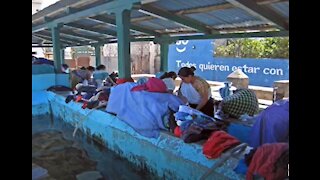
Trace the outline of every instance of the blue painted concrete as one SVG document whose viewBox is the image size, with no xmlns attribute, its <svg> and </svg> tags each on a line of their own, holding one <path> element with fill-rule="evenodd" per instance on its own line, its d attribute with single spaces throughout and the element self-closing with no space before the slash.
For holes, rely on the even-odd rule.
<svg viewBox="0 0 320 180">
<path fill-rule="evenodd" d="M 65 86 L 70 87 L 70 77 L 69 79 L 70 75 L 68 74 L 56 74 L 56 85 L 61 85 Z"/>
<path fill-rule="evenodd" d="M 32 77 L 32 91 L 40 91 L 45 90 L 51 86 L 58 85 L 63 85 L 69 87 L 70 87 L 70 85 L 69 74 L 33 74 Z"/>
<path fill-rule="evenodd" d="M 72 102 L 66 104 L 63 97 L 50 92 L 39 92 L 33 92 L 33 115 L 41 114 L 45 113 L 43 109 L 36 107 L 42 105 L 49 100 L 51 105 L 53 114 L 58 117 L 60 117 L 75 126 L 80 121 L 84 120 L 79 129 L 91 136 L 99 137 L 108 148 L 116 152 L 120 155 L 126 158 L 132 162 L 166 179 L 199 179 L 201 175 L 205 173 L 217 160 L 208 160 L 202 153 L 202 146 L 198 144 L 186 144 L 180 139 L 167 134 L 163 132 L 158 139 L 144 137 L 137 133 L 128 125 L 116 117 L 103 111 L 96 110 L 82 109 L 80 103 Z M 228 163 L 225 163 L 222 167 L 218 168 L 216 174 L 215 172 L 209 179 L 242 179 L 243 177 L 237 174 L 228 167 Z M 50 110 L 46 108 L 47 112 Z"/>
<path fill-rule="evenodd" d="M 52 65 L 44 64 L 33 64 L 32 67 L 32 74 L 50 74 L 55 73 L 54 68 Z"/>
<path fill-rule="evenodd" d="M 45 90 L 51 86 L 55 85 L 56 84 L 55 79 L 55 74 L 43 74 L 39 75 L 32 75 L 32 91 L 38 91 Z"/>
</svg>

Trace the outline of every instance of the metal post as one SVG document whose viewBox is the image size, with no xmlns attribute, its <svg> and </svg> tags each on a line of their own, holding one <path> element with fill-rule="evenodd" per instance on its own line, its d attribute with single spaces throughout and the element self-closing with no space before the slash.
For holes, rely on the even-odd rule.
<svg viewBox="0 0 320 180">
<path fill-rule="evenodd" d="M 100 65 L 101 65 L 101 45 L 96 45 L 94 46 L 95 50 L 95 53 L 96 67 Z"/>
<path fill-rule="evenodd" d="M 122 78 L 130 78 L 131 76 L 131 71 L 130 50 L 130 37 L 129 39 L 130 33 L 129 29 L 130 23 L 130 10 L 123 10 L 119 12 L 116 12 L 116 23 L 117 27 L 118 47 L 118 63 L 119 77 Z"/>
<path fill-rule="evenodd" d="M 60 50 L 60 54 L 61 64 L 64 64 L 65 62 L 65 48 L 61 48 Z M 59 69 L 60 69 L 60 68 L 59 67 Z"/>
<path fill-rule="evenodd" d="M 164 72 L 168 71 L 168 55 L 169 47 L 169 43 L 162 42 L 161 44 L 160 42 L 160 58 L 161 56 L 160 71 L 162 71 Z"/>
<path fill-rule="evenodd" d="M 60 52 L 61 46 L 60 40 L 59 27 L 56 26 L 51 28 L 52 37 L 53 49 L 54 65 L 55 67 L 56 73 L 61 72 L 61 56 Z"/>
</svg>

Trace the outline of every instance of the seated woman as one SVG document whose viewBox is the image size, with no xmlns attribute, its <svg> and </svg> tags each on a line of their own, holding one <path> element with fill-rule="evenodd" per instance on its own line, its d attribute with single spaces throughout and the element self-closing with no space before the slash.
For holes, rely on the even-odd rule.
<svg viewBox="0 0 320 180">
<path fill-rule="evenodd" d="M 214 108 L 213 99 L 211 96 L 211 92 L 210 85 L 203 79 L 197 76 L 194 76 L 194 72 L 191 68 L 185 67 L 184 67 L 179 70 L 178 74 L 182 81 L 182 82 L 179 89 L 178 95 L 184 97 L 188 100 L 190 107 L 194 108 L 198 110 L 199 110 L 205 114 L 212 117 L 213 115 Z"/>
<path fill-rule="evenodd" d="M 111 82 L 107 84 L 111 86 L 112 86 L 116 84 L 110 77 L 108 73 L 106 71 L 106 67 L 103 65 L 99 65 L 96 69 L 96 70 L 93 74 L 93 79 L 97 87 L 99 88 L 103 86 L 104 86 L 104 81 Z"/>
<path fill-rule="evenodd" d="M 71 88 L 75 88 L 75 86 L 79 83 L 81 83 L 85 85 L 89 85 L 88 84 L 91 79 L 91 77 L 93 70 L 94 69 L 88 68 L 89 69 L 82 68 L 80 69 L 79 69 L 71 71 L 70 75 L 71 81 Z"/>
</svg>

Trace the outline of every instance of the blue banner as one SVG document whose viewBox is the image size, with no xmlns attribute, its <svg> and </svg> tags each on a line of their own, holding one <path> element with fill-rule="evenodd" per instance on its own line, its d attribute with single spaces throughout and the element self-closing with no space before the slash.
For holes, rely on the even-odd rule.
<svg viewBox="0 0 320 180">
<path fill-rule="evenodd" d="M 213 40 L 183 40 L 169 46 L 169 51 L 168 58 L 169 58 L 168 67 L 169 71 L 173 71 L 177 72 L 182 67 L 186 66 L 190 67 L 192 66 L 196 67 L 195 74 L 208 80 L 217 81 L 225 81 L 228 75 L 240 67 L 244 73 L 249 76 L 249 84 L 259 86 L 272 87 L 274 81 L 281 80 L 289 80 L 289 59 L 265 59 L 243 58 L 222 58 L 214 57 L 213 53 Z"/>
</svg>

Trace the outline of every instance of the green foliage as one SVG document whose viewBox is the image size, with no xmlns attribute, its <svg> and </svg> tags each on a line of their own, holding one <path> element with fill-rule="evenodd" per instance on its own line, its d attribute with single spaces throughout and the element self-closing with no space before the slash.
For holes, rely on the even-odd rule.
<svg viewBox="0 0 320 180">
<path fill-rule="evenodd" d="M 220 46 L 216 47 L 215 54 L 216 57 L 228 57 L 251 58 L 282 58 L 289 59 L 289 38 L 285 37 L 287 38 L 273 38 L 251 39 L 237 39 L 227 40 L 227 42 L 226 46 Z"/>
</svg>

